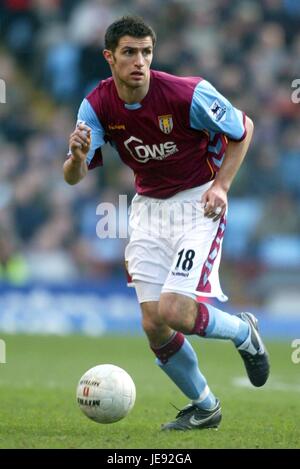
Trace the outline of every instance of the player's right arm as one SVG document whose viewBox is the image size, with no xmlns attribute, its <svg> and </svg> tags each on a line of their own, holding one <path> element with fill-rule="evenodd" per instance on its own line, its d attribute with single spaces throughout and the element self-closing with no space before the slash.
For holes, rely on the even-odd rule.
<svg viewBox="0 0 300 469">
<path fill-rule="evenodd" d="M 87 125 L 83 124 L 79 124 L 74 131 L 70 136 L 69 143 L 69 158 L 65 162 L 63 167 L 64 173 L 64 178 L 67 183 L 71 185 L 77 184 L 81 180 L 85 177 L 88 171 L 88 167 L 86 159 L 90 148 L 91 138 L 91 129 Z"/>
<path fill-rule="evenodd" d="M 63 168 L 65 181 L 69 184 L 74 185 L 81 181 L 86 175 L 89 169 L 102 165 L 102 157 L 101 148 L 104 144 L 104 130 L 93 108 L 87 99 L 84 99 L 79 109 L 77 123 L 75 129 L 71 134 L 69 140 L 69 149 L 68 158 L 65 162 Z"/>
</svg>

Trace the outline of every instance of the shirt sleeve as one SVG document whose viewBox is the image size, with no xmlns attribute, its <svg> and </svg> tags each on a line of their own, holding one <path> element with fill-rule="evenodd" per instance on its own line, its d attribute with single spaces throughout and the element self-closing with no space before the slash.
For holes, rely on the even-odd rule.
<svg viewBox="0 0 300 469">
<path fill-rule="evenodd" d="M 236 108 L 206 80 L 201 80 L 195 88 L 192 100 L 190 112 L 190 123 L 191 127 L 197 130 L 206 130 L 210 132 L 222 133 L 229 137 L 232 140 L 241 141 L 245 138 L 247 133 L 245 125 L 246 116 L 243 112 Z"/>
<path fill-rule="evenodd" d="M 87 155 L 87 163 L 90 169 L 102 165 L 102 156 L 100 148 L 105 144 L 104 135 L 104 130 L 94 110 L 88 100 L 84 99 L 81 104 L 78 112 L 77 121 L 76 125 L 83 123 L 91 128 L 91 144 L 90 149 Z"/>
</svg>

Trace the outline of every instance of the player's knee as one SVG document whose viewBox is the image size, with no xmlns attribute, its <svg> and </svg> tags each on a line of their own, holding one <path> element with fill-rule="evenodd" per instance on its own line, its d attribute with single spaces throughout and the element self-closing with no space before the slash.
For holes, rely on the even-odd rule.
<svg viewBox="0 0 300 469">
<path fill-rule="evenodd" d="M 178 294 L 174 293 L 163 293 L 160 300 L 159 305 L 159 315 L 165 322 L 170 327 L 174 329 L 174 330 L 183 331 L 189 330 L 192 316 L 194 315 L 195 306 L 195 302 L 190 298 L 183 295 Z"/>
<path fill-rule="evenodd" d="M 181 321 L 180 320 L 182 315 L 182 311 L 181 306 L 182 306 L 182 302 L 179 295 L 174 293 L 163 293 L 160 300 L 159 305 L 159 315 L 171 328 L 177 329 L 177 328 Z"/>
</svg>

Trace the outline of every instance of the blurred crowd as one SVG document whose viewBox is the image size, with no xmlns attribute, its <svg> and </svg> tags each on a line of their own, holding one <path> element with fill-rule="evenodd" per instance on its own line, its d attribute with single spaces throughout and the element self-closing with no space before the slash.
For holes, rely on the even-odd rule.
<svg viewBox="0 0 300 469">
<path fill-rule="evenodd" d="M 290 0 L 2 0 L 0 10 L 0 78 L 6 82 L 6 103 L 0 103 L 0 280 L 20 284 L 37 280 L 59 282 L 80 279 L 87 281 L 109 278 L 123 272 L 123 252 L 126 239 L 97 239 L 96 228 L 99 218 L 96 208 L 102 202 L 119 203 L 119 194 L 128 194 L 128 202 L 133 194 L 133 177 L 109 147 L 105 150 L 104 167 L 93 171 L 77 186 L 70 187 L 63 180 L 62 167 L 68 148 L 68 137 L 75 124 L 78 106 L 83 98 L 100 80 L 109 76 L 110 71 L 101 54 L 105 29 L 113 21 L 124 14 L 139 14 L 156 29 L 158 39 L 153 68 L 180 75 L 202 76 L 208 80 L 237 107 L 245 111 L 255 122 L 254 140 L 231 191 L 228 230 L 225 238 L 222 273 L 224 288 L 238 302 L 264 303 L 269 287 L 299 284 L 300 265 L 300 104 L 292 101 L 292 82 L 300 76 L 300 2 Z"/>
</svg>

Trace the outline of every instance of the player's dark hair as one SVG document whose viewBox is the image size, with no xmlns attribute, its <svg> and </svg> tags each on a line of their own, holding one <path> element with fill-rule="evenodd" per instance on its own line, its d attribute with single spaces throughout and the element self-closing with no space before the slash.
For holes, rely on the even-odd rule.
<svg viewBox="0 0 300 469">
<path fill-rule="evenodd" d="M 113 51 L 117 48 L 120 38 L 126 35 L 136 38 L 143 38 L 149 36 L 152 38 L 153 46 L 155 46 L 156 40 L 156 35 L 153 29 L 148 25 L 144 21 L 141 17 L 135 16 L 125 16 L 112 23 L 107 29 L 105 35 L 105 48 Z"/>
</svg>

